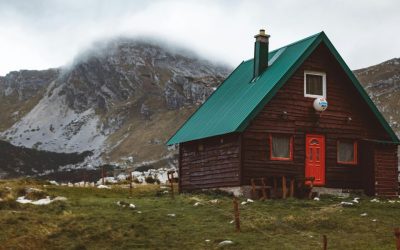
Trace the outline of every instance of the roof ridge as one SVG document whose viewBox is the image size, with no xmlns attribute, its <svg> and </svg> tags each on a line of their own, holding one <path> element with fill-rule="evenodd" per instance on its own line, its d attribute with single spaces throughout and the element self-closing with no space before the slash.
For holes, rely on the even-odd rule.
<svg viewBox="0 0 400 250">
<path fill-rule="evenodd" d="M 288 46 L 292 46 L 298 43 L 303 42 L 306 40 L 314 38 L 322 34 L 324 34 L 324 31 L 322 31 L 307 37 L 291 43 L 281 47 L 273 50 L 268 53 L 273 53 L 285 48 L 290 47 Z M 252 58 L 245 60 L 244 62 L 250 61 L 254 59 Z"/>
</svg>

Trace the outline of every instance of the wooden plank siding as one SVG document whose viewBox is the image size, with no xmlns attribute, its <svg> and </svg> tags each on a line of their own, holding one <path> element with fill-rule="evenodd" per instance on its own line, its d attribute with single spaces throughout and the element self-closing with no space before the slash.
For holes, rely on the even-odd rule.
<svg viewBox="0 0 400 250">
<path fill-rule="evenodd" d="M 180 186 L 183 191 L 188 191 L 196 189 L 200 189 L 220 187 L 239 186 L 240 184 L 240 163 L 241 159 L 240 134 L 230 134 L 191 142 L 181 143 L 180 146 L 181 153 L 180 154 Z M 203 149 L 199 150 L 199 145 L 202 145 Z"/>
<path fill-rule="evenodd" d="M 299 68 L 248 126 L 243 134 L 243 148 L 242 185 L 249 185 L 250 178 L 276 174 L 294 174 L 300 177 L 304 177 L 305 171 L 305 135 L 308 133 L 324 135 L 326 140 L 326 187 L 341 188 L 363 188 L 364 184 L 361 174 L 365 167 L 358 161 L 358 165 L 346 165 L 337 163 L 337 139 L 351 139 L 359 141 L 366 138 L 385 140 L 390 140 L 389 136 L 378 122 L 373 114 L 338 63 L 330 53 L 325 45 L 321 44 Z M 327 99 L 329 104 L 328 109 L 319 116 L 314 110 L 312 104 L 315 99 L 304 97 L 304 70 L 325 72 L 327 81 Z M 269 133 L 282 133 L 294 136 L 294 153 L 292 161 L 273 161 L 269 159 Z M 363 153 L 359 147 L 358 154 L 360 159 Z M 286 118 L 282 115 L 285 110 L 287 113 Z M 352 121 L 347 121 L 350 116 Z"/>
</svg>

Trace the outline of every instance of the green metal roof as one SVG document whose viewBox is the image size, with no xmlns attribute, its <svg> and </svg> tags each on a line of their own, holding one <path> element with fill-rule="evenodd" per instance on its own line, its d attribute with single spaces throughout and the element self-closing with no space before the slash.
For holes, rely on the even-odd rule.
<svg viewBox="0 0 400 250">
<path fill-rule="evenodd" d="M 167 143 L 169 145 L 235 132 L 241 132 L 247 127 L 249 123 L 263 108 L 319 44 L 323 42 L 329 49 L 336 58 L 359 92 L 390 136 L 393 142 L 399 142 L 398 138 L 351 71 L 327 37 L 324 32 L 321 32 L 276 50 L 269 52 L 269 67 L 257 78 L 253 80 L 253 59 L 242 62 L 206 101 L 182 126 L 170 139 Z"/>
</svg>

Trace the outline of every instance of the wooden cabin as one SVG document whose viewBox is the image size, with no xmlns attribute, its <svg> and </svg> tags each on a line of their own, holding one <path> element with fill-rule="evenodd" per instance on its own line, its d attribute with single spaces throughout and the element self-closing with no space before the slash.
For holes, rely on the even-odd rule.
<svg viewBox="0 0 400 250">
<path fill-rule="evenodd" d="M 310 177 L 314 179 L 314 186 L 336 189 L 354 189 L 363 190 L 366 194 L 391 197 L 398 195 L 398 163 L 397 154 L 398 138 L 323 31 L 322 32 L 269 52 L 269 36 L 261 29 L 259 34 L 255 36 L 254 58 L 241 63 L 206 101 L 182 126 L 166 144 L 179 144 L 179 185 L 181 191 L 186 191 L 216 188 L 240 188 L 250 186 L 251 179 L 274 176 L 289 176 L 298 180 L 306 180 Z"/>
</svg>

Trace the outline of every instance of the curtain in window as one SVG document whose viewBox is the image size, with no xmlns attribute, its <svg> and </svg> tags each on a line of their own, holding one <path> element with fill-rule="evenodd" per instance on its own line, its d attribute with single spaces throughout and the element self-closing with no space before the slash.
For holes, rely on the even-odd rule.
<svg viewBox="0 0 400 250">
<path fill-rule="evenodd" d="M 272 149 L 272 157 L 281 158 L 290 158 L 290 136 L 282 136 L 275 135 L 271 136 L 272 141 L 271 145 Z"/>
<path fill-rule="evenodd" d="M 323 95 L 323 77 L 318 75 L 314 75 L 308 74 L 306 76 L 306 92 L 307 94 L 316 95 Z"/>
<path fill-rule="evenodd" d="M 353 162 L 355 161 L 354 156 L 354 143 L 352 142 L 347 142 L 339 141 L 338 144 L 338 162 Z"/>
</svg>

